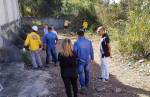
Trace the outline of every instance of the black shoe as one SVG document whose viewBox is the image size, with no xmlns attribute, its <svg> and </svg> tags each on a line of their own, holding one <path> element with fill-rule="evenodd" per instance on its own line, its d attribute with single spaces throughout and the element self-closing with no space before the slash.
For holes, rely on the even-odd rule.
<svg viewBox="0 0 150 97">
<path fill-rule="evenodd" d="M 109 81 L 109 79 L 105 79 L 105 81 Z"/>
<path fill-rule="evenodd" d="M 41 70 L 44 70 L 44 67 L 40 67 L 37 69 Z"/>
<path fill-rule="evenodd" d="M 48 68 L 49 67 L 47 63 L 44 67 Z"/>
<path fill-rule="evenodd" d="M 90 85 L 88 84 L 84 86 L 87 88 L 85 89 L 89 89 L 90 87 Z"/>
<path fill-rule="evenodd" d="M 33 70 L 38 70 L 38 68 L 36 67 L 32 67 Z"/>
<path fill-rule="evenodd" d="M 103 80 L 103 78 L 102 77 L 98 77 L 98 79 Z"/>
<path fill-rule="evenodd" d="M 81 87 L 79 90 L 79 93 L 83 95 L 85 94 L 85 87 Z"/>
<path fill-rule="evenodd" d="M 58 62 L 56 62 L 55 61 L 54 66 L 57 66 L 58 64 Z"/>
</svg>

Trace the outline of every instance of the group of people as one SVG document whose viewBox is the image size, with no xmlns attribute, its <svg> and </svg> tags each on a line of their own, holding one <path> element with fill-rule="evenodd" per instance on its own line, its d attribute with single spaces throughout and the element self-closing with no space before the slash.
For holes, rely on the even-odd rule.
<svg viewBox="0 0 150 97">
<path fill-rule="evenodd" d="M 58 63 L 58 59 L 57 55 L 56 46 L 58 40 L 57 33 L 52 25 L 50 28 L 47 24 L 46 24 L 44 28 L 44 34 L 42 38 L 40 36 L 38 33 L 38 28 L 37 26 L 33 26 L 32 29 L 31 33 L 28 34 L 24 44 L 25 48 L 28 48 L 30 51 L 31 56 L 32 60 L 30 61 L 32 61 L 33 69 L 44 68 L 44 67 L 48 67 L 50 57 L 52 57 L 53 62 L 56 64 Z M 43 64 L 40 57 L 40 51 L 41 51 L 44 50 L 46 51 L 46 63 L 44 66 Z"/>
<path fill-rule="evenodd" d="M 73 45 L 71 41 L 69 38 L 66 38 L 62 41 L 61 46 L 60 52 L 57 54 L 56 47 L 58 40 L 57 34 L 53 27 L 48 27 L 48 25 L 46 25 L 44 29 L 45 34 L 44 35 L 42 39 L 40 39 L 40 37 L 38 34 L 38 28 L 37 26 L 33 26 L 32 29 L 33 31 L 29 34 L 28 35 L 26 40 L 25 41 L 25 46 L 28 46 L 32 57 L 32 62 L 34 70 L 35 69 L 44 67 L 43 66 L 43 65 L 40 58 L 39 52 L 44 48 L 46 51 L 46 66 L 48 66 L 49 62 L 49 57 L 52 56 L 52 60 L 56 65 L 59 62 L 60 69 L 62 78 L 65 86 L 67 97 L 78 97 L 78 86 L 77 81 L 78 83 L 78 78 L 79 76 L 80 88 L 82 90 L 88 87 L 89 86 L 90 76 L 90 64 L 93 63 L 94 63 L 94 53 L 92 43 L 92 41 L 88 39 L 84 36 L 84 32 L 85 31 L 81 30 L 77 32 L 78 38 Z M 100 37 L 101 35 L 101 39 L 99 47 L 100 47 L 101 57 L 101 76 L 97 77 L 100 79 L 105 82 L 109 80 L 108 61 L 108 57 L 111 57 L 111 53 L 110 42 L 109 37 L 106 30 L 103 26 L 99 27 L 98 26 L 97 33 Z M 72 91 L 73 89 L 73 93 Z"/>
</svg>

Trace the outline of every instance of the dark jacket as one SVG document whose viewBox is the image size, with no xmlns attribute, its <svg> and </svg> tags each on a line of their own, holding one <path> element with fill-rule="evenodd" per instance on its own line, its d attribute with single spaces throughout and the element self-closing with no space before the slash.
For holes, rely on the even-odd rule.
<svg viewBox="0 0 150 97">
<path fill-rule="evenodd" d="M 73 53 L 73 56 L 63 56 L 60 52 L 58 55 L 58 59 L 60 63 L 61 75 L 63 77 L 77 77 L 78 76 L 77 69 L 77 57 L 75 53 Z"/>
<path fill-rule="evenodd" d="M 100 47 L 101 49 L 100 50 L 102 54 L 102 58 L 105 57 L 109 57 L 110 55 L 108 45 L 110 43 L 110 39 L 107 33 L 105 33 L 102 37 L 101 44 L 100 42 Z"/>
</svg>

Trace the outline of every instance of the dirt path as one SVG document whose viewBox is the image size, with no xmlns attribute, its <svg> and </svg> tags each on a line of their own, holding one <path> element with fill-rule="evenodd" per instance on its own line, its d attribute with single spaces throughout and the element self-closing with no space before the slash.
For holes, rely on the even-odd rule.
<svg viewBox="0 0 150 97">
<path fill-rule="evenodd" d="M 98 91 L 99 88 L 101 92 L 97 91 L 97 94 L 101 95 L 99 96 L 94 96 L 97 97 L 150 97 L 150 76 L 144 76 L 140 75 L 140 73 L 131 69 L 130 68 L 121 56 L 122 55 L 118 52 L 116 52 L 116 47 L 115 43 L 112 44 L 113 50 L 113 58 L 111 59 L 109 59 L 110 69 L 110 75 L 111 73 L 110 82 L 108 83 L 103 83 L 96 80 L 96 77 L 94 82 L 93 80 L 93 83 Z M 96 59 L 97 62 L 99 62 L 99 57 L 97 49 L 95 49 Z M 96 40 L 93 41 L 94 45 L 94 48 L 98 48 L 98 41 Z M 99 74 L 99 73 L 95 73 L 94 76 L 100 75 Z M 96 67 L 99 68 L 99 64 L 98 66 L 94 66 L 95 68 L 94 72 L 96 69 Z M 99 84 L 99 86 L 96 85 Z"/>
<path fill-rule="evenodd" d="M 55 66 L 52 64 L 49 65 L 50 67 L 46 69 L 42 70 L 37 70 L 25 69 L 23 64 L 17 63 L 14 63 L 10 64 L 2 65 L 2 68 L 0 68 L 0 82 L 2 85 L 4 89 L 0 92 L 0 97 L 66 97 L 64 87 L 62 80 L 60 76 L 60 71 L 59 66 Z M 91 65 L 91 80 L 89 88 L 88 88 L 83 95 L 79 93 L 79 97 L 150 97 L 150 76 L 142 76 L 137 72 L 136 72 L 129 68 L 127 66 L 120 55 L 119 53 L 115 54 L 114 52 L 113 57 L 109 62 L 110 64 L 110 73 L 111 75 L 110 80 L 107 84 L 97 79 L 100 73 L 100 65 L 96 64 Z M 93 43 L 95 55 L 95 59 L 98 64 L 99 62 L 99 57 L 98 40 L 95 38 L 93 38 Z M 58 37 L 62 39 L 66 37 L 67 36 L 60 36 Z M 71 38 L 74 42 L 74 37 L 68 37 Z M 60 39 L 59 44 L 62 43 Z M 61 45 L 58 45 L 58 49 L 59 47 Z M 113 48 L 115 49 L 115 45 Z"/>
<path fill-rule="evenodd" d="M 80 96 L 78 97 L 150 97 L 150 76 L 143 76 L 139 75 L 139 73 L 129 68 L 125 62 L 123 60 L 120 54 L 118 53 L 113 53 L 113 58 L 109 60 L 110 66 L 110 76 L 111 74 L 110 80 L 108 83 L 104 83 L 96 78 L 100 75 L 100 66 L 97 64 L 93 64 L 91 67 L 91 79 L 90 86 L 86 91 L 84 95 L 82 95 L 79 93 Z M 92 39 L 94 48 L 95 55 L 95 59 L 98 64 L 99 62 L 99 53 L 97 47 L 98 49 L 98 44 L 99 44 L 97 39 L 95 38 Z M 64 92 L 64 88 L 61 90 L 63 90 L 60 94 L 55 97 L 65 97 L 61 94 L 62 92 L 64 96 L 65 95 Z M 113 45 L 113 51 L 115 51 L 115 45 Z M 76 38 L 72 37 L 72 41 L 76 40 L 74 39 Z M 60 36 L 63 38 L 65 37 Z M 62 86 L 59 87 L 63 87 L 63 84 Z M 71 38 L 70 36 L 69 38 Z"/>
</svg>

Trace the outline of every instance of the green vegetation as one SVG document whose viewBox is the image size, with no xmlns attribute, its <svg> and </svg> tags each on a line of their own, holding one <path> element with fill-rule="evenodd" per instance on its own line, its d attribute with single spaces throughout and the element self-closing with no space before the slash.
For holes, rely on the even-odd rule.
<svg viewBox="0 0 150 97">
<path fill-rule="evenodd" d="M 30 16 L 41 17 L 58 16 L 60 11 L 61 11 L 61 0 L 19 0 L 20 7 L 22 15 L 23 16 Z"/>
<path fill-rule="evenodd" d="M 21 54 L 22 60 L 26 65 L 32 65 L 31 58 L 29 52 L 27 51 L 23 52 L 23 50 Z"/>
<path fill-rule="evenodd" d="M 119 42 L 120 40 L 120 51 L 124 52 L 131 55 L 134 55 L 134 57 L 142 57 L 149 58 L 150 56 L 150 10 L 150 1 L 143 1 L 137 0 L 134 5 L 135 6 L 130 6 L 127 16 L 128 16 L 128 19 L 125 24 L 126 24 L 125 28 L 124 37 L 120 37 Z"/>
<path fill-rule="evenodd" d="M 56 17 L 61 16 L 61 17 L 70 19 L 72 24 L 71 30 L 74 31 L 80 28 L 81 26 L 81 21 L 84 17 L 85 18 L 89 21 L 90 25 L 89 32 L 94 32 L 98 26 L 103 25 L 108 29 L 110 35 L 112 40 L 119 41 L 119 49 L 123 54 L 127 54 L 131 55 L 135 57 L 139 57 L 150 58 L 150 1 L 148 0 L 121 0 L 121 2 L 117 4 L 109 4 L 110 0 L 20 0 L 21 9 L 22 13 L 23 16 L 27 16 L 46 17 Z"/>
</svg>

